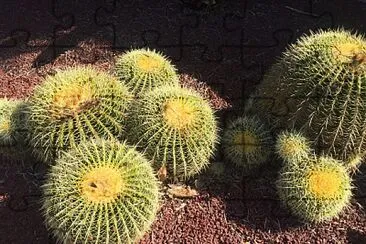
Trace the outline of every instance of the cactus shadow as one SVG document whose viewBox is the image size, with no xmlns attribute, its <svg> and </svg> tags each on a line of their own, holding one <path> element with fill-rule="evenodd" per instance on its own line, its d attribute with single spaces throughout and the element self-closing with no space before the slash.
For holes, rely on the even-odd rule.
<svg viewBox="0 0 366 244">
<path fill-rule="evenodd" d="M 347 231 L 347 239 L 350 244 L 366 243 L 366 234 L 360 232 L 349 228 Z"/>
<path fill-rule="evenodd" d="M 255 230 L 276 232 L 280 232 L 291 228 L 303 226 L 304 224 L 291 214 L 286 208 L 281 205 L 276 192 L 275 183 L 279 167 L 278 162 L 271 162 L 249 175 L 242 172 L 232 165 L 228 163 L 224 173 L 220 178 L 210 175 L 209 172 L 202 175 L 203 189 L 212 195 L 217 196 L 224 200 L 226 207 L 226 216 L 227 220 L 246 226 Z"/>
</svg>

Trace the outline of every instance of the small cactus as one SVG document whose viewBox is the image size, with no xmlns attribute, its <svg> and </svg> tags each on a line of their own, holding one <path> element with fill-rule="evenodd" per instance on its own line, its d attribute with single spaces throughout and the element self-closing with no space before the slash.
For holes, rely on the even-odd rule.
<svg viewBox="0 0 366 244">
<path fill-rule="evenodd" d="M 166 57 L 156 51 L 147 49 L 137 49 L 126 52 L 116 58 L 115 72 L 121 81 L 129 87 L 134 95 L 139 96 L 145 92 L 149 91 L 156 87 L 164 85 L 178 85 L 179 78 L 175 68 Z"/>
<path fill-rule="evenodd" d="M 278 118 L 278 127 L 301 129 L 309 139 L 313 141 L 318 154 L 326 154 L 345 161 L 351 154 L 358 154 L 366 150 L 366 144 L 364 137 L 366 130 L 365 124 L 366 118 L 366 39 L 361 35 L 342 30 L 321 31 L 304 36 L 286 50 L 281 58 L 274 66 L 270 73 L 259 86 L 254 96 L 259 97 L 271 97 L 272 99 L 258 101 L 254 107 L 261 115 L 275 111 L 281 111 L 282 118 Z"/>
<path fill-rule="evenodd" d="M 213 110 L 207 101 L 202 98 L 199 94 L 191 90 L 174 86 L 164 86 L 147 93 L 140 99 L 136 101 L 132 107 L 132 112 L 127 123 L 127 137 L 132 143 L 137 144 L 139 148 L 145 150 L 146 154 L 154 163 L 154 167 L 158 170 L 162 167 L 166 167 L 168 175 L 180 179 L 185 179 L 198 173 L 208 165 L 210 157 L 212 156 L 217 142 L 217 125 Z"/>
<path fill-rule="evenodd" d="M 312 157 L 302 158 L 298 164 L 286 164 L 282 169 L 277 184 L 278 193 L 281 200 L 291 211 L 295 215 L 307 222 L 312 222 L 319 223 L 336 217 L 349 205 L 352 194 L 352 187 L 351 179 L 346 168 L 338 160 L 328 157 L 322 156 L 317 158 L 313 155 Z"/>
<path fill-rule="evenodd" d="M 257 168 L 264 163 L 265 163 L 272 151 L 272 136 L 269 130 L 267 130 L 266 125 L 256 117 L 244 116 L 231 121 L 227 128 L 225 128 L 222 143 L 225 157 L 233 163 L 247 171 Z"/>
<path fill-rule="evenodd" d="M 132 96 L 126 87 L 119 82 L 116 78 L 88 67 L 75 67 L 57 72 L 55 76 L 48 76 L 44 82 L 36 88 L 33 95 L 29 100 L 27 122 L 29 133 L 29 143 L 35 155 L 44 162 L 52 162 L 58 155 L 61 150 L 66 150 L 78 144 L 82 141 L 90 137 L 97 138 L 112 138 L 120 135 L 123 130 L 123 122 L 126 116 L 126 111 L 132 99 Z"/>
<path fill-rule="evenodd" d="M 42 202 L 42 211 L 45 217 L 46 224 L 60 242 L 69 243 L 136 243 L 149 228 L 155 217 L 159 204 L 159 184 L 149 163 L 139 152 L 123 143 L 115 141 L 93 140 L 89 142 L 83 142 L 77 147 L 62 154 L 47 176 L 46 181 L 42 187 L 44 195 Z"/>
<path fill-rule="evenodd" d="M 276 149 L 277 153 L 285 162 L 289 163 L 300 162 L 302 159 L 307 157 L 311 155 L 311 150 L 310 143 L 307 138 L 300 134 L 300 133 L 293 131 L 282 131 L 278 136 L 276 143 Z"/>
</svg>

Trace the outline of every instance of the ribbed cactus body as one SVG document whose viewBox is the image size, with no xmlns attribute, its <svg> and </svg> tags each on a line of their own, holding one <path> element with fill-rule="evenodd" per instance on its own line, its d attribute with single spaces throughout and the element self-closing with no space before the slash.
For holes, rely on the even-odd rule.
<svg viewBox="0 0 366 244">
<path fill-rule="evenodd" d="M 161 54 L 153 50 L 145 49 L 136 49 L 127 52 L 117 57 L 116 61 L 115 70 L 116 75 L 118 76 L 122 83 L 126 84 L 134 95 L 139 96 L 145 92 L 150 91 L 154 88 L 164 85 L 178 85 L 179 78 L 175 68 L 167 58 Z"/>
<path fill-rule="evenodd" d="M 29 132 L 29 143 L 35 154 L 43 161 L 51 161 L 56 157 L 61 150 L 65 150 L 78 144 L 82 141 L 90 137 L 97 138 L 112 138 L 120 135 L 123 130 L 123 122 L 132 97 L 127 88 L 119 82 L 116 78 L 88 67 L 76 67 L 61 71 L 54 76 L 48 76 L 44 82 L 36 88 L 34 93 L 29 101 L 27 121 Z"/>
<path fill-rule="evenodd" d="M 159 185 L 149 162 L 139 152 L 123 143 L 114 141 L 94 140 L 90 142 L 81 143 L 78 147 L 64 153 L 52 167 L 43 186 L 44 197 L 42 203 L 42 209 L 47 226 L 61 243 L 134 243 L 143 236 L 150 226 L 155 217 L 158 208 L 159 196 Z"/>
<path fill-rule="evenodd" d="M 209 159 L 213 154 L 217 140 L 217 124 L 213 109 L 210 107 L 209 103 L 205 100 L 197 93 L 188 89 L 175 86 L 164 86 L 147 93 L 140 99 L 135 102 L 132 108 L 132 112 L 127 123 L 127 138 L 133 143 L 138 143 L 138 147 L 142 149 L 154 162 L 154 166 L 157 170 L 164 166 L 167 168 L 169 177 L 176 177 L 182 179 L 195 175 L 209 164 Z"/>
</svg>

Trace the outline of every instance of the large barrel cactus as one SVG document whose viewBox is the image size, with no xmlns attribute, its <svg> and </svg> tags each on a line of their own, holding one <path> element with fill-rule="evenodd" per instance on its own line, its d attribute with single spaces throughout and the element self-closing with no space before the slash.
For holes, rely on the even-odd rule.
<svg viewBox="0 0 366 244">
<path fill-rule="evenodd" d="M 159 202 L 159 183 L 149 162 L 139 152 L 123 143 L 115 141 L 93 140 L 89 142 L 83 142 L 77 147 L 63 154 L 52 167 L 42 188 L 44 193 L 42 204 L 42 209 L 47 226 L 61 243 L 136 243 L 149 228 L 155 217 Z"/>
<path fill-rule="evenodd" d="M 363 36 L 342 30 L 335 31 L 321 31 L 304 36 L 288 48 L 281 58 L 273 67 L 253 96 L 249 107 L 256 109 L 260 114 L 273 113 L 274 117 L 278 127 L 303 129 L 307 137 L 313 141 L 318 152 L 332 155 L 340 159 L 347 159 L 351 154 L 362 153 L 366 148 L 366 41 Z"/>
<path fill-rule="evenodd" d="M 161 54 L 153 50 L 145 49 L 134 49 L 121 55 L 116 58 L 115 72 L 121 81 L 128 86 L 133 94 L 139 96 L 145 92 L 149 91 L 156 87 L 164 85 L 178 85 L 179 78 L 175 68 L 167 58 Z"/>
<path fill-rule="evenodd" d="M 188 89 L 175 86 L 164 86 L 147 93 L 140 99 L 136 101 L 132 107 L 132 112 L 127 122 L 127 137 L 132 143 L 136 144 L 153 160 L 154 166 L 157 170 L 165 166 L 170 177 L 175 177 L 181 179 L 189 177 L 198 173 L 209 164 L 209 159 L 213 154 L 217 140 L 217 124 L 213 109 L 210 107 L 209 103 L 205 100 L 197 93 Z"/>
<path fill-rule="evenodd" d="M 286 164 L 282 169 L 277 184 L 278 193 L 281 200 L 291 211 L 295 215 L 307 222 L 322 222 L 336 217 L 349 205 L 352 194 L 352 182 L 347 170 L 340 162 L 332 158 L 323 156 L 319 157 L 312 156 L 303 158 L 296 164 Z"/>
<path fill-rule="evenodd" d="M 123 122 L 126 116 L 126 111 L 133 96 L 129 93 L 128 89 L 115 78 L 107 74 L 100 72 L 89 67 L 74 67 L 61 71 L 57 72 L 55 76 L 48 76 L 44 82 L 36 88 L 34 93 L 29 101 L 27 121 L 29 132 L 29 143 L 34 152 L 41 160 L 46 162 L 54 159 L 61 150 L 66 150 L 71 147 L 90 137 L 99 138 L 112 138 L 120 135 L 123 129 Z"/>
</svg>

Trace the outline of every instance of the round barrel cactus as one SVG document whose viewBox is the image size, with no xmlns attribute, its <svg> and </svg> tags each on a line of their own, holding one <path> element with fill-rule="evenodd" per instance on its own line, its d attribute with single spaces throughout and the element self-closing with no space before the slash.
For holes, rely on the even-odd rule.
<svg viewBox="0 0 366 244">
<path fill-rule="evenodd" d="M 307 222 L 322 222 L 336 217 L 349 205 L 352 194 L 352 182 L 347 170 L 338 160 L 328 157 L 322 156 L 317 158 L 314 156 L 304 158 L 297 164 L 286 164 L 282 169 L 277 184 L 278 193 L 281 200 L 290 210 L 295 215 Z"/>
<path fill-rule="evenodd" d="M 271 133 L 263 122 L 256 117 L 252 116 L 243 116 L 237 118 L 229 123 L 229 125 L 225 128 L 222 140 L 222 144 L 225 156 L 228 160 L 247 171 L 257 168 L 264 163 L 265 163 L 269 156 L 273 151 L 272 149 L 273 141 Z"/>
<path fill-rule="evenodd" d="M 139 148 L 143 149 L 148 157 L 153 160 L 154 166 L 157 170 L 164 166 L 167 168 L 168 177 L 171 176 L 181 179 L 189 177 L 198 173 L 209 164 L 209 159 L 213 154 L 218 137 L 217 132 L 217 124 L 214 112 L 207 101 L 202 98 L 199 94 L 191 90 L 174 86 L 164 86 L 153 90 L 147 93 L 133 104 L 131 114 L 127 122 L 127 137 L 132 143 L 137 144 Z"/>
<path fill-rule="evenodd" d="M 311 150 L 310 143 L 307 138 L 302 135 L 301 133 L 293 131 L 283 131 L 278 135 L 276 143 L 276 150 L 278 155 L 287 163 L 295 163 L 299 162 L 303 159 L 311 155 Z"/>
<path fill-rule="evenodd" d="M 153 50 L 145 49 L 136 49 L 127 52 L 117 57 L 115 67 L 115 72 L 121 81 L 129 87 L 133 94 L 138 96 L 147 91 L 149 91 L 156 87 L 164 85 L 178 85 L 179 78 L 175 68 L 167 58 L 161 54 Z"/>
<path fill-rule="evenodd" d="M 90 137 L 97 138 L 112 138 L 120 135 L 123 129 L 123 125 L 126 115 L 126 111 L 132 99 L 132 96 L 126 87 L 115 78 L 105 73 L 96 70 L 90 67 L 75 67 L 60 71 L 53 76 L 48 76 L 43 83 L 36 88 L 28 103 L 28 109 L 27 124 L 29 132 L 29 143 L 35 154 L 40 159 L 45 162 L 52 161 L 57 157 L 60 151 L 65 150 L 78 144 L 82 141 Z"/>
<path fill-rule="evenodd" d="M 254 107 L 261 114 L 272 112 L 280 114 L 277 118 L 279 122 L 278 127 L 303 129 L 305 133 L 315 144 L 320 153 L 331 155 L 339 159 L 345 159 L 354 153 L 362 153 L 366 148 L 364 137 L 366 132 L 366 41 L 364 37 L 358 34 L 353 34 L 344 30 L 331 30 L 329 31 L 321 31 L 304 36 L 286 50 L 280 60 L 276 63 L 257 90 L 255 96 L 261 98 L 268 98 L 268 100 L 260 99 Z M 252 107 L 255 102 L 253 97 L 251 103 Z"/>
<path fill-rule="evenodd" d="M 93 140 L 89 142 L 83 142 L 75 148 L 63 153 L 61 157 L 56 160 L 56 164 L 52 166 L 45 182 L 42 186 L 44 196 L 42 200 L 42 211 L 45 217 L 46 225 L 61 243 L 136 243 L 149 228 L 155 217 L 159 204 L 159 183 L 150 164 L 145 157 L 134 149 L 125 144 L 110 140 Z"/>
</svg>

